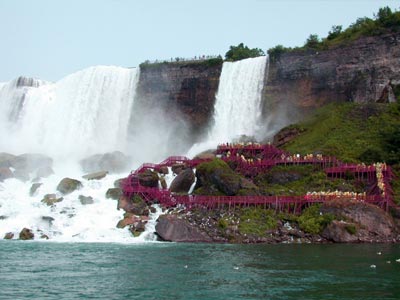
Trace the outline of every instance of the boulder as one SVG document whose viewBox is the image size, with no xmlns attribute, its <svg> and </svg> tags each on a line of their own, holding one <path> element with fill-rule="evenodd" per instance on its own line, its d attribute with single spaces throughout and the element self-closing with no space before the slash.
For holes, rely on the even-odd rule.
<svg viewBox="0 0 400 300">
<path fill-rule="evenodd" d="M 49 166 L 45 166 L 37 169 L 36 174 L 36 178 L 46 178 L 54 174 L 54 170 Z"/>
<path fill-rule="evenodd" d="M 157 173 L 148 169 L 147 169 L 143 172 L 138 174 L 139 181 L 142 186 L 149 187 L 158 187 L 159 177 Z"/>
<path fill-rule="evenodd" d="M 118 188 L 109 188 L 106 193 L 106 198 L 111 199 L 118 200 L 122 195 L 123 194 L 122 189 Z"/>
<path fill-rule="evenodd" d="M 321 208 L 321 212 L 334 214 L 338 218 L 343 218 L 359 225 L 359 227 L 368 232 L 369 235 L 372 235 L 382 239 L 389 239 L 397 233 L 396 225 L 392 217 L 386 212 L 377 206 L 371 204 L 359 202 L 352 202 L 341 200 L 326 202 Z"/>
<path fill-rule="evenodd" d="M 187 220 L 181 219 L 176 215 L 163 215 L 159 217 L 155 230 L 157 234 L 161 239 L 165 241 L 178 242 L 212 242 L 211 238 L 197 229 L 194 225 L 191 225 Z"/>
<path fill-rule="evenodd" d="M 123 181 L 127 178 L 121 178 L 114 181 L 114 187 L 117 188 L 122 188 Z"/>
<path fill-rule="evenodd" d="M 32 240 L 34 237 L 34 235 L 31 229 L 25 228 L 23 228 L 19 234 L 19 239 L 22 240 Z"/>
<path fill-rule="evenodd" d="M 24 169 L 16 169 L 13 173 L 14 177 L 19 180 L 25 182 L 29 181 L 30 179 L 30 174 L 28 170 Z"/>
<path fill-rule="evenodd" d="M 78 189 L 82 187 L 82 183 L 79 181 L 75 179 L 67 178 L 65 178 L 61 180 L 57 187 L 57 190 L 63 194 L 65 195 L 73 192 Z"/>
<path fill-rule="evenodd" d="M 160 180 L 161 187 L 164 189 L 167 189 L 168 187 L 167 183 L 164 177 L 161 177 Z"/>
<path fill-rule="evenodd" d="M 182 171 L 188 167 L 184 164 L 182 163 L 178 163 L 173 165 L 172 165 L 171 169 L 173 173 L 177 175 Z"/>
<path fill-rule="evenodd" d="M 40 187 L 41 185 L 42 187 L 42 183 L 33 183 L 30 189 L 29 195 L 31 196 L 31 197 L 36 195 L 37 191 Z"/>
<path fill-rule="evenodd" d="M 251 182 L 233 171 L 225 162 L 220 159 L 215 159 L 211 161 L 202 163 L 197 166 L 196 173 L 197 182 L 195 187 L 196 193 L 200 193 L 198 189 L 202 188 L 202 193 L 212 195 L 212 194 L 221 195 L 221 193 L 228 196 L 243 195 L 255 195 L 259 193 L 258 188 Z"/>
<path fill-rule="evenodd" d="M 160 167 L 160 168 L 158 172 L 159 172 L 159 174 L 165 175 L 169 174 L 169 170 L 167 166 L 164 166 Z"/>
<path fill-rule="evenodd" d="M 41 219 L 46 222 L 49 226 L 51 226 L 53 221 L 55 220 L 53 217 L 49 216 L 42 216 Z"/>
<path fill-rule="evenodd" d="M 47 167 L 52 167 L 53 161 L 51 158 L 45 155 L 41 154 L 31 153 L 26 153 L 28 154 L 23 154 L 18 156 L 14 158 L 11 164 L 12 167 L 24 173 L 28 174 L 40 168 Z"/>
<path fill-rule="evenodd" d="M 131 214 L 143 216 L 144 215 L 149 215 L 149 209 L 147 205 L 144 200 L 143 200 L 139 197 L 135 197 L 133 201 L 124 196 L 121 196 L 118 201 L 118 209 L 122 209 L 128 213 L 132 213 Z"/>
<path fill-rule="evenodd" d="M 4 239 L 13 239 L 14 235 L 14 233 L 13 232 L 9 232 L 5 234 Z"/>
<path fill-rule="evenodd" d="M 217 155 L 215 155 L 213 150 L 209 150 L 204 152 L 203 152 L 195 156 L 193 159 L 207 160 L 211 160 L 217 157 L 215 156 Z"/>
<path fill-rule="evenodd" d="M 46 194 L 42 200 L 40 201 L 45 204 L 49 206 L 55 205 L 54 204 L 62 201 L 63 199 L 62 197 L 58 199 L 56 194 Z"/>
<path fill-rule="evenodd" d="M 354 230 L 349 228 L 354 228 L 355 231 L 357 227 L 357 225 L 356 224 L 334 220 L 326 227 L 322 233 L 322 236 L 327 239 L 338 243 L 348 243 L 357 242 L 358 240 L 358 236 L 356 233 L 351 231 Z"/>
<path fill-rule="evenodd" d="M 100 172 L 96 172 L 84 175 L 81 177 L 87 180 L 99 180 L 105 178 L 108 173 L 108 171 L 98 171 Z"/>
<path fill-rule="evenodd" d="M 117 151 L 103 154 L 96 154 L 84 159 L 80 161 L 81 166 L 84 171 L 88 173 L 96 172 L 100 170 L 106 170 L 112 173 L 120 173 L 128 170 L 130 166 L 130 158 L 121 152 Z"/>
<path fill-rule="evenodd" d="M 192 169 L 188 168 L 182 171 L 175 177 L 170 186 L 170 190 L 171 192 L 180 193 L 188 193 L 190 189 L 190 188 L 195 181 L 195 175 Z"/>
<path fill-rule="evenodd" d="M 93 197 L 89 196 L 79 195 L 78 199 L 79 199 L 81 204 L 83 205 L 87 205 L 95 203 L 94 202 Z"/>
<path fill-rule="evenodd" d="M 12 171 L 7 167 L 1 167 L 0 170 L 0 182 L 4 181 L 6 179 L 13 178 L 14 176 Z"/>
<path fill-rule="evenodd" d="M 0 168 L 8 168 L 12 166 L 12 162 L 16 157 L 16 156 L 11 154 L 2 152 L 1 154 L 0 152 Z"/>
</svg>

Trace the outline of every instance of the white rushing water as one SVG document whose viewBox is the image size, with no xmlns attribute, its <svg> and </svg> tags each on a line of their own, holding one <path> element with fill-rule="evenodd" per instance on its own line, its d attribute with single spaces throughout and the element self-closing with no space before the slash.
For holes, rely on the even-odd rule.
<svg viewBox="0 0 400 300">
<path fill-rule="evenodd" d="M 265 76 L 267 57 L 263 56 L 261 57 L 251 58 L 235 62 L 224 62 L 221 74 L 214 110 L 214 123 L 209 132 L 207 139 L 203 143 L 195 144 L 189 152 L 188 156 L 193 156 L 204 150 L 214 148 L 220 143 L 229 142 L 242 135 L 251 136 L 257 135 L 260 127 L 262 92 Z"/>
<path fill-rule="evenodd" d="M 91 154 L 124 149 L 126 141 L 128 124 L 134 97 L 135 87 L 139 72 L 135 69 L 129 69 L 111 66 L 95 66 L 72 74 L 53 84 L 49 83 L 27 90 L 24 94 L 23 100 L 17 101 L 15 94 L 21 94 L 20 89 L 16 87 L 7 93 L 2 91 L 0 97 L 2 117 L 1 131 L 2 137 L 0 144 L 0 150 L 10 152 L 37 152 L 46 154 L 54 158 L 74 157 L 78 159 Z M 13 111 L 16 116 L 9 118 Z M 16 105 L 21 107 L 16 109 Z"/>
<path fill-rule="evenodd" d="M 128 141 L 128 130 L 133 108 L 136 87 L 139 76 L 139 70 L 110 66 L 96 66 L 72 74 L 55 83 L 51 83 L 22 77 L 7 83 L 0 83 L 0 168 L 7 167 L 1 157 L 1 151 L 18 155 L 22 153 L 44 153 L 53 159 L 54 174 L 46 178 L 37 179 L 34 171 L 23 181 L 13 178 L 2 180 L 0 172 L 0 240 L 8 232 L 13 232 L 16 238 L 23 227 L 32 229 L 37 240 L 43 233 L 53 241 L 72 242 L 144 242 L 154 240 L 155 221 L 161 212 L 158 207 L 155 214 L 151 215 L 145 231 L 139 238 L 133 238 L 128 228 L 118 229 L 115 225 L 123 218 L 124 210 L 117 210 L 117 201 L 105 198 L 106 191 L 114 186 L 114 181 L 128 174 L 109 174 L 104 179 L 87 181 L 81 177 L 85 174 L 78 164 L 79 160 L 93 154 L 110 152 L 116 150 L 131 154 L 133 149 L 127 149 L 130 144 L 148 155 L 155 155 L 150 151 L 166 151 L 161 147 L 154 147 L 150 150 L 136 147 L 140 144 L 140 135 L 130 137 L 135 140 Z M 240 135 L 256 135 L 259 125 L 261 95 L 267 60 L 265 56 L 232 63 L 226 62 L 223 66 L 215 107 L 214 124 L 205 143 L 192 148 L 194 154 L 223 142 L 228 142 Z M 64 196 L 57 192 L 57 185 L 65 176 L 82 181 L 82 188 Z M 50 207 L 41 201 L 45 194 L 53 194 L 64 199 Z M 146 128 L 141 133 L 144 137 L 158 140 L 165 131 L 155 132 Z M 33 196 L 29 193 L 33 182 L 38 181 L 42 184 Z M 81 203 L 80 196 L 92 197 L 93 203 L 85 205 Z M 165 178 L 168 184 L 173 180 L 173 174 Z M 136 161 L 133 168 L 144 161 Z M 143 116 L 145 120 L 149 123 L 148 116 Z M 16 174 L 19 170 L 11 168 Z"/>
<path fill-rule="evenodd" d="M 154 230 L 154 215 L 148 224 L 149 230 L 142 238 L 134 239 L 128 229 L 117 229 L 116 225 L 123 217 L 123 210 L 117 210 L 117 201 L 105 198 L 107 189 L 114 187 L 114 181 L 127 175 L 126 173 L 107 175 L 105 179 L 88 181 L 82 178 L 84 173 L 78 164 L 78 160 L 92 154 L 110 152 L 116 150 L 126 150 L 128 124 L 131 116 L 139 73 L 138 69 L 129 69 L 111 66 L 95 66 L 69 75 L 55 83 L 21 77 L 17 79 L 0 85 L 0 151 L 16 154 L 37 152 L 45 154 L 54 159 L 54 174 L 47 178 L 40 178 L 38 182 L 42 184 L 35 195 L 30 196 L 29 192 L 35 177 L 35 172 L 26 175 L 25 181 L 13 178 L 0 181 L 0 239 L 8 232 L 13 232 L 16 238 L 23 227 L 32 229 L 37 240 L 43 234 L 55 241 L 106 242 L 142 242 L 153 237 L 150 230 Z M 65 196 L 57 192 L 57 185 L 65 176 L 82 181 L 83 188 Z M 64 199 L 51 207 L 41 201 L 45 195 L 54 193 Z M 90 196 L 93 200 L 92 204 L 85 205 L 80 202 L 79 196 Z M 0 167 L 7 167 L 0 157 Z"/>
</svg>

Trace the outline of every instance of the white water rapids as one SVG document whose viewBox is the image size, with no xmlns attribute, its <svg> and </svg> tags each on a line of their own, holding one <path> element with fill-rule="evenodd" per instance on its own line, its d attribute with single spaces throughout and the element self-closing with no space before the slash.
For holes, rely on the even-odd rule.
<svg viewBox="0 0 400 300">
<path fill-rule="evenodd" d="M 123 218 L 123 210 L 117 210 L 117 201 L 105 198 L 107 189 L 114 187 L 114 180 L 127 176 L 127 172 L 120 174 L 110 174 L 100 180 L 86 180 L 82 178 L 85 173 L 76 162 L 90 155 L 118 150 L 129 154 L 128 146 L 139 147 L 139 136 L 128 142 L 129 122 L 133 114 L 136 88 L 139 76 L 139 70 L 108 66 L 98 66 L 86 69 L 67 76 L 56 83 L 51 83 L 22 77 L 7 83 L 0 83 L 0 170 L 6 166 L 2 160 L 2 152 L 18 155 L 25 153 L 42 153 L 52 158 L 54 174 L 38 181 L 42 184 L 34 195 L 30 196 L 30 189 L 33 182 L 38 182 L 33 173 L 29 174 L 30 178 L 26 182 L 13 178 L 2 180 L 0 171 L 0 239 L 8 232 L 14 233 L 14 238 L 18 238 L 19 231 L 25 227 L 32 229 L 37 240 L 42 235 L 48 236 L 52 241 L 107 242 L 141 242 L 154 240 L 154 227 L 157 216 L 161 213 L 160 208 L 151 216 L 144 233 L 139 238 L 134 238 L 127 228 L 121 229 L 116 228 L 116 224 Z M 265 74 L 267 57 L 260 57 L 232 63 L 224 62 L 215 107 L 214 124 L 205 143 L 192 147 L 191 153 L 196 154 L 202 150 L 215 146 L 221 142 L 228 142 L 242 134 L 251 136 L 256 134 L 259 126 L 261 95 Z M 57 192 L 57 185 L 65 176 L 82 181 L 83 187 L 65 196 Z M 41 202 L 45 195 L 55 193 L 58 198 L 63 197 L 62 201 L 50 207 Z M 94 203 L 85 205 L 81 203 L 79 196 L 92 197 Z M 140 132 L 142 136 L 151 136 L 156 141 L 161 132 Z M 132 164 L 132 169 L 137 166 L 144 161 L 137 161 Z M 166 181 L 170 183 L 173 177 L 167 177 Z M 160 148 L 152 151 L 166 151 Z"/>
</svg>

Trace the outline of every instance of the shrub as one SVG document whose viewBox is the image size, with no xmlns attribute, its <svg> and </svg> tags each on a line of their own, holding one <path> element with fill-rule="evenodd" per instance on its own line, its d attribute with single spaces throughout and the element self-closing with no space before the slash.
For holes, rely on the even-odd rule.
<svg viewBox="0 0 400 300">
<path fill-rule="evenodd" d="M 324 228 L 334 220 L 334 216 L 331 214 L 322 214 L 320 211 L 320 204 L 307 207 L 303 212 L 298 218 L 299 228 L 306 232 L 313 234 L 317 234 L 321 233 Z"/>
<path fill-rule="evenodd" d="M 357 233 L 357 229 L 355 225 L 353 224 L 349 224 L 345 226 L 345 229 L 349 234 L 354 235 Z"/>
<path fill-rule="evenodd" d="M 244 43 L 241 43 L 237 46 L 230 46 L 230 50 L 225 54 L 225 60 L 228 61 L 236 61 L 244 59 L 254 57 L 263 56 L 265 55 L 264 51 L 258 48 L 253 48 L 251 49 L 243 44 Z"/>
<path fill-rule="evenodd" d="M 250 234 L 260 236 L 264 236 L 267 230 L 275 229 L 277 226 L 277 219 L 274 211 L 270 210 L 266 210 L 260 207 L 253 207 L 247 208 L 242 209 L 240 217 L 239 230 L 242 234 Z"/>
</svg>

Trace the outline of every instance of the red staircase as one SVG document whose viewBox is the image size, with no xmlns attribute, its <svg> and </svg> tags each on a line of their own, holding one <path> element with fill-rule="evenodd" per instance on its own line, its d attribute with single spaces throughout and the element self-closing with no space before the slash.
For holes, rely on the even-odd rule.
<svg viewBox="0 0 400 300">
<path fill-rule="evenodd" d="M 135 195 L 139 195 L 148 203 L 159 203 L 166 207 L 173 207 L 177 205 L 184 205 L 186 209 L 201 206 L 211 209 L 219 207 L 250 206 L 257 205 L 282 211 L 299 212 L 305 207 L 315 203 L 323 203 L 339 199 L 347 199 L 351 201 L 359 201 L 373 204 L 387 210 L 390 206 L 394 206 L 393 192 L 390 183 L 393 178 L 393 174 L 389 166 L 384 163 L 381 167 L 382 179 L 378 180 L 376 165 L 368 165 L 345 164 L 332 157 L 324 157 L 320 155 L 309 155 L 302 157 L 285 152 L 271 145 L 249 144 L 220 144 L 215 152 L 225 161 L 236 166 L 236 170 L 248 177 L 252 177 L 276 165 L 295 165 L 310 164 L 323 168 L 329 178 L 344 178 L 350 174 L 361 180 L 365 180 L 371 184 L 372 188 L 368 193 L 360 194 L 349 193 L 341 194 L 309 194 L 302 196 L 213 196 L 175 195 L 166 189 L 145 187 L 140 184 L 138 175 L 148 169 L 160 172 L 161 167 L 170 167 L 176 164 L 184 164 L 189 167 L 194 168 L 199 164 L 208 160 L 200 159 L 192 159 L 182 156 L 171 156 L 158 164 L 147 163 L 143 164 L 129 175 L 122 183 L 123 194 L 129 198 Z M 259 157 L 251 160 L 250 157 Z"/>
</svg>

